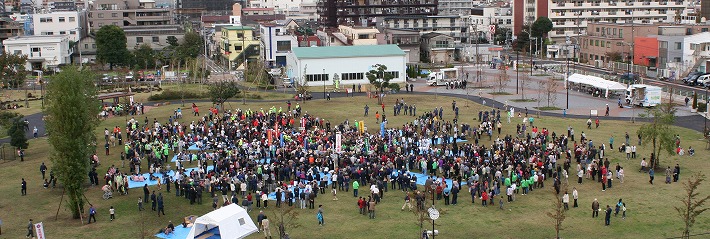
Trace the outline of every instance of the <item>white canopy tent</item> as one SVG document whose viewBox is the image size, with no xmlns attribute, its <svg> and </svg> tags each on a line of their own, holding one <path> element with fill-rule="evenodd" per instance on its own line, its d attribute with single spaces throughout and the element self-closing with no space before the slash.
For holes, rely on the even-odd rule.
<svg viewBox="0 0 710 239">
<path fill-rule="evenodd" d="M 609 94 L 609 91 L 625 91 L 627 88 L 622 84 L 617 82 L 606 80 L 602 78 L 593 76 L 578 74 L 573 74 L 568 77 L 567 81 L 569 82 L 586 85 L 605 90 L 605 98 L 608 98 Z"/>
<path fill-rule="evenodd" d="M 244 238 L 253 233 L 258 231 L 258 229 L 248 214 L 245 209 L 235 204 L 231 204 L 197 218 L 192 228 L 186 238 L 188 239 L 192 239 L 204 232 L 212 229 L 218 226 L 220 237 L 224 239 L 235 239 Z"/>
</svg>

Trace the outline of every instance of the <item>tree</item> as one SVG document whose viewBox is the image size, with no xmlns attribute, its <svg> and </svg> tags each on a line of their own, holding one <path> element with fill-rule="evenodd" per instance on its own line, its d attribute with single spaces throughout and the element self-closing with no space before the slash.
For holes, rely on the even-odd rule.
<svg viewBox="0 0 710 239">
<path fill-rule="evenodd" d="M 167 38 L 167 42 L 170 46 L 175 47 L 179 46 L 179 39 L 178 41 L 177 37 L 173 36 L 168 36 Z"/>
<path fill-rule="evenodd" d="M 208 86 L 208 92 L 210 96 L 210 100 L 215 104 L 221 105 L 229 99 L 234 97 L 241 92 L 236 82 L 232 80 L 225 80 L 219 81 L 213 83 Z"/>
<path fill-rule="evenodd" d="M 366 76 L 371 84 L 376 87 L 376 88 L 380 93 L 384 91 L 384 89 L 389 87 L 389 81 L 394 78 L 394 75 L 390 72 L 387 71 L 387 66 L 381 64 L 373 65 L 373 69 L 366 73 Z M 378 95 L 378 104 L 382 104 L 382 99 Z"/>
<path fill-rule="evenodd" d="M 498 83 L 498 92 L 504 92 L 504 90 L 510 80 L 510 78 L 506 70 L 506 66 L 500 66 L 498 75 L 497 79 Z"/>
<path fill-rule="evenodd" d="M 525 30 L 526 31 L 522 31 L 517 35 L 517 39 L 514 42 L 514 48 L 516 51 L 520 51 L 525 52 L 529 51 L 529 45 L 531 40 L 530 37 L 529 33 Z M 524 28 L 523 29 L 528 29 L 527 25 L 526 25 L 522 27 Z"/>
<path fill-rule="evenodd" d="M 494 36 L 494 43 L 496 44 L 503 45 L 509 43 L 506 41 L 511 40 L 508 36 L 512 36 L 512 32 L 510 28 L 500 27 L 500 25 L 496 24 L 496 30 Z"/>
<path fill-rule="evenodd" d="M 24 128 L 25 124 L 21 117 L 15 117 L 12 121 L 10 128 L 8 130 L 8 134 L 11 138 L 10 145 L 18 149 L 26 149 L 29 145 L 26 137 Z"/>
<path fill-rule="evenodd" d="M 2 82 L 0 85 L 0 88 L 11 88 L 13 87 L 18 88 L 23 85 L 26 78 L 27 72 L 25 66 L 27 59 L 27 55 L 12 54 L 7 53 L 3 54 L 0 54 L 0 78 Z"/>
<path fill-rule="evenodd" d="M 562 225 L 563 222 L 566 218 L 566 211 L 564 208 L 564 204 L 561 197 L 553 191 L 551 191 L 555 199 L 553 203 L 554 209 L 552 212 L 546 212 L 547 216 L 551 218 L 555 224 L 554 223 L 555 227 L 556 236 L 555 238 L 559 239 L 560 237 L 560 231 L 563 230 Z"/>
<path fill-rule="evenodd" d="M 559 82 L 553 79 L 554 78 L 550 78 L 546 80 L 543 81 L 547 81 L 543 89 L 544 89 L 545 94 L 545 98 L 547 102 L 547 107 L 551 107 L 551 106 L 557 99 L 557 94 L 556 94 L 558 86 L 559 86 Z"/>
<path fill-rule="evenodd" d="M 701 173 L 697 173 L 685 182 L 683 184 L 686 194 L 680 197 L 681 205 L 674 207 L 677 212 L 679 217 L 683 220 L 684 224 L 683 234 L 683 238 L 690 238 L 690 229 L 694 224 L 698 216 L 710 208 L 704 206 L 705 202 L 710 199 L 710 195 L 700 198 L 699 193 L 700 184 L 705 180 L 705 176 Z"/>
<path fill-rule="evenodd" d="M 552 22 L 549 18 L 542 16 L 544 17 L 538 17 L 533 23 L 531 27 L 531 32 L 533 37 L 545 37 L 549 31 L 550 32 L 553 28 L 553 24 Z"/>
<path fill-rule="evenodd" d="M 650 122 L 643 125 L 637 130 L 637 134 L 641 135 L 643 141 L 651 141 L 652 148 L 651 167 L 658 168 L 659 161 L 661 150 L 665 151 L 670 155 L 675 154 L 675 141 L 674 132 L 671 128 L 675 121 L 675 116 L 674 112 L 665 112 L 660 109 L 655 109 L 651 108 L 646 110 L 647 111 L 639 116 L 643 117 L 650 118 Z M 659 107 L 663 109 L 663 106 Z"/>
<path fill-rule="evenodd" d="M 155 63 L 156 57 L 155 51 L 151 48 L 149 44 L 142 44 L 138 49 L 133 52 L 134 56 L 134 64 L 137 69 L 149 69 L 155 67 Z"/>
<path fill-rule="evenodd" d="M 521 96 L 521 97 L 524 101 L 526 99 L 524 94 L 525 90 L 524 89 L 528 87 L 530 84 L 530 78 L 528 74 L 522 73 L 524 74 L 519 74 L 519 84 Z"/>
<path fill-rule="evenodd" d="M 126 48 L 127 44 L 125 33 L 120 27 L 113 25 L 105 25 L 99 29 L 96 33 L 97 56 L 97 60 L 103 63 L 108 63 L 112 71 L 114 66 L 118 66 L 125 65 L 128 61 L 130 53 Z"/>
<path fill-rule="evenodd" d="M 300 227 L 300 224 L 297 223 L 297 219 L 299 214 L 298 210 L 295 210 L 295 207 L 291 206 L 284 206 L 275 211 L 274 212 L 274 221 L 278 228 L 279 238 L 287 238 L 288 236 L 286 230 L 290 228 L 292 229 Z"/>
<path fill-rule="evenodd" d="M 693 97 L 692 108 L 694 109 L 698 109 L 697 96 L 697 92 L 694 92 Z"/>
<path fill-rule="evenodd" d="M 83 184 L 89 171 L 89 158 L 95 151 L 95 137 L 94 130 L 98 123 L 97 117 L 100 107 L 96 94 L 96 90 L 91 72 L 80 71 L 75 67 L 71 66 L 63 68 L 61 72 L 53 77 L 47 86 L 46 105 L 46 127 L 49 134 L 49 142 L 53 149 L 50 156 L 60 181 L 64 186 L 68 199 L 69 207 L 72 213 L 73 218 L 79 218 L 81 212 L 83 212 L 85 201 Z"/>
<path fill-rule="evenodd" d="M 610 61 L 617 62 L 623 62 L 623 57 L 621 53 L 619 52 L 608 52 L 607 54 L 606 52 L 606 56 Z"/>
<path fill-rule="evenodd" d="M 183 40 L 177 48 L 178 54 L 181 59 L 190 58 L 195 58 L 201 54 L 203 50 L 204 43 L 202 37 L 198 33 L 194 32 L 187 32 L 184 36 Z"/>
</svg>

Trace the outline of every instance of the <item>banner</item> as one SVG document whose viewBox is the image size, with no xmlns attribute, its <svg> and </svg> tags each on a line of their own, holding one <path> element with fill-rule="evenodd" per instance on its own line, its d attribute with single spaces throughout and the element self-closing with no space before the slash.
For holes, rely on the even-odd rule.
<svg viewBox="0 0 710 239">
<path fill-rule="evenodd" d="M 267 129 L 267 145 L 270 146 L 271 146 L 273 138 L 273 134 L 271 129 Z"/>
<path fill-rule="evenodd" d="M 336 137 L 336 153 L 341 153 L 342 147 L 342 136 L 340 132 L 337 132 Z"/>
<path fill-rule="evenodd" d="M 364 121 L 360 121 L 359 124 L 359 129 L 357 129 L 361 132 L 359 133 L 364 133 L 365 126 Z"/>
<path fill-rule="evenodd" d="M 36 236 L 36 239 L 46 239 L 44 232 L 43 225 L 43 223 L 41 222 L 34 224 Z"/>
</svg>

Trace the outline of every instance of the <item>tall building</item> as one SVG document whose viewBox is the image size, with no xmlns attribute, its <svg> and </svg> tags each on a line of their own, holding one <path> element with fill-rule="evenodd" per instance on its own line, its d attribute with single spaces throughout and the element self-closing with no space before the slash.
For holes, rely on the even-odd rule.
<svg viewBox="0 0 710 239">
<path fill-rule="evenodd" d="M 0 42 L 9 38 L 16 36 L 22 35 L 23 30 L 23 26 L 17 22 L 13 21 L 11 18 L 7 17 L 0 17 Z"/>
<path fill-rule="evenodd" d="M 339 25 L 357 25 L 370 26 L 375 25 L 374 18 L 393 16 L 433 16 L 438 15 L 438 0 L 395 0 L 391 1 L 379 0 L 319 0 L 318 5 L 318 13 L 320 17 L 320 22 L 328 27 L 336 27 Z"/>
<path fill-rule="evenodd" d="M 419 31 L 421 34 L 428 33 L 437 33 L 452 37 L 456 43 L 470 43 L 469 39 L 474 36 L 469 36 L 472 24 L 467 21 L 468 17 L 456 15 L 450 16 L 420 16 L 414 15 L 412 16 L 390 16 L 384 18 L 382 26 L 386 28 L 395 29 L 406 29 Z M 479 29 L 483 29 L 483 27 L 479 27 Z"/>
<path fill-rule="evenodd" d="M 550 18 L 553 24 L 553 30 L 547 35 L 554 41 L 564 41 L 565 37 L 583 35 L 588 23 L 626 23 L 647 24 L 659 22 L 676 22 L 676 17 L 687 16 L 690 11 L 691 0 L 629 0 L 623 1 L 609 0 L 513 0 L 513 16 L 514 34 L 518 36 L 523 30 L 523 26 L 532 22 L 536 19 L 543 16 Z"/>
<path fill-rule="evenodd" d="M 156 8 L 154 0 L 95 0 L 89 9 L 89 29 L 97 29 L 105 25 L 115 25 L 120 27 L 131 26 L 144 26 L 167 25 L 174 24 L 173 13 L 171 9 L 167 8 Z"/>
<path fill-rule="evenodd" d="M 474 5 L 471 0 L 439 0 L 438 5 L 439 15 L 469 15 Z"/>
<path fill-rule="evenodd" d="M 87 35 L 86 18 L 86 11 L 54 11 L 56 12 L 46 13 L 32 14 L 33 22 L 34 35 L 68 35 L 70 41 L 77 42 L 82 37 Z"/>
</svg>

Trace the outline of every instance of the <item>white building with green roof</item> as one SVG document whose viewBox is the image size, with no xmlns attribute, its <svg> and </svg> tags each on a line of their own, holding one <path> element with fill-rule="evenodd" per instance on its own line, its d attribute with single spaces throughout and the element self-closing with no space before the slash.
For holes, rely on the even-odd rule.
<svg viewBox="0 0 710 239">
<path fill-rule="evenodd" d="M 333 88 L 334 84 L 333 80 L 336 75 L 338 79 L 340 88 L 352 88 L 352 85 L 365 85 L 370 83 L 365 75 L 376 64 L 384 64 L 395 77 L 389 83 L 403 83 L 406 79 L 406 53 L 400 49 L 397 45 L 361 45 L 359 46 L 336 46 L 314 47 L 303 47 L 293 48 L 291 52 L 287 55 L 287 76 L 299 85 L 314 86 L 325 86 L 329 89 Z"/>
</svg>

